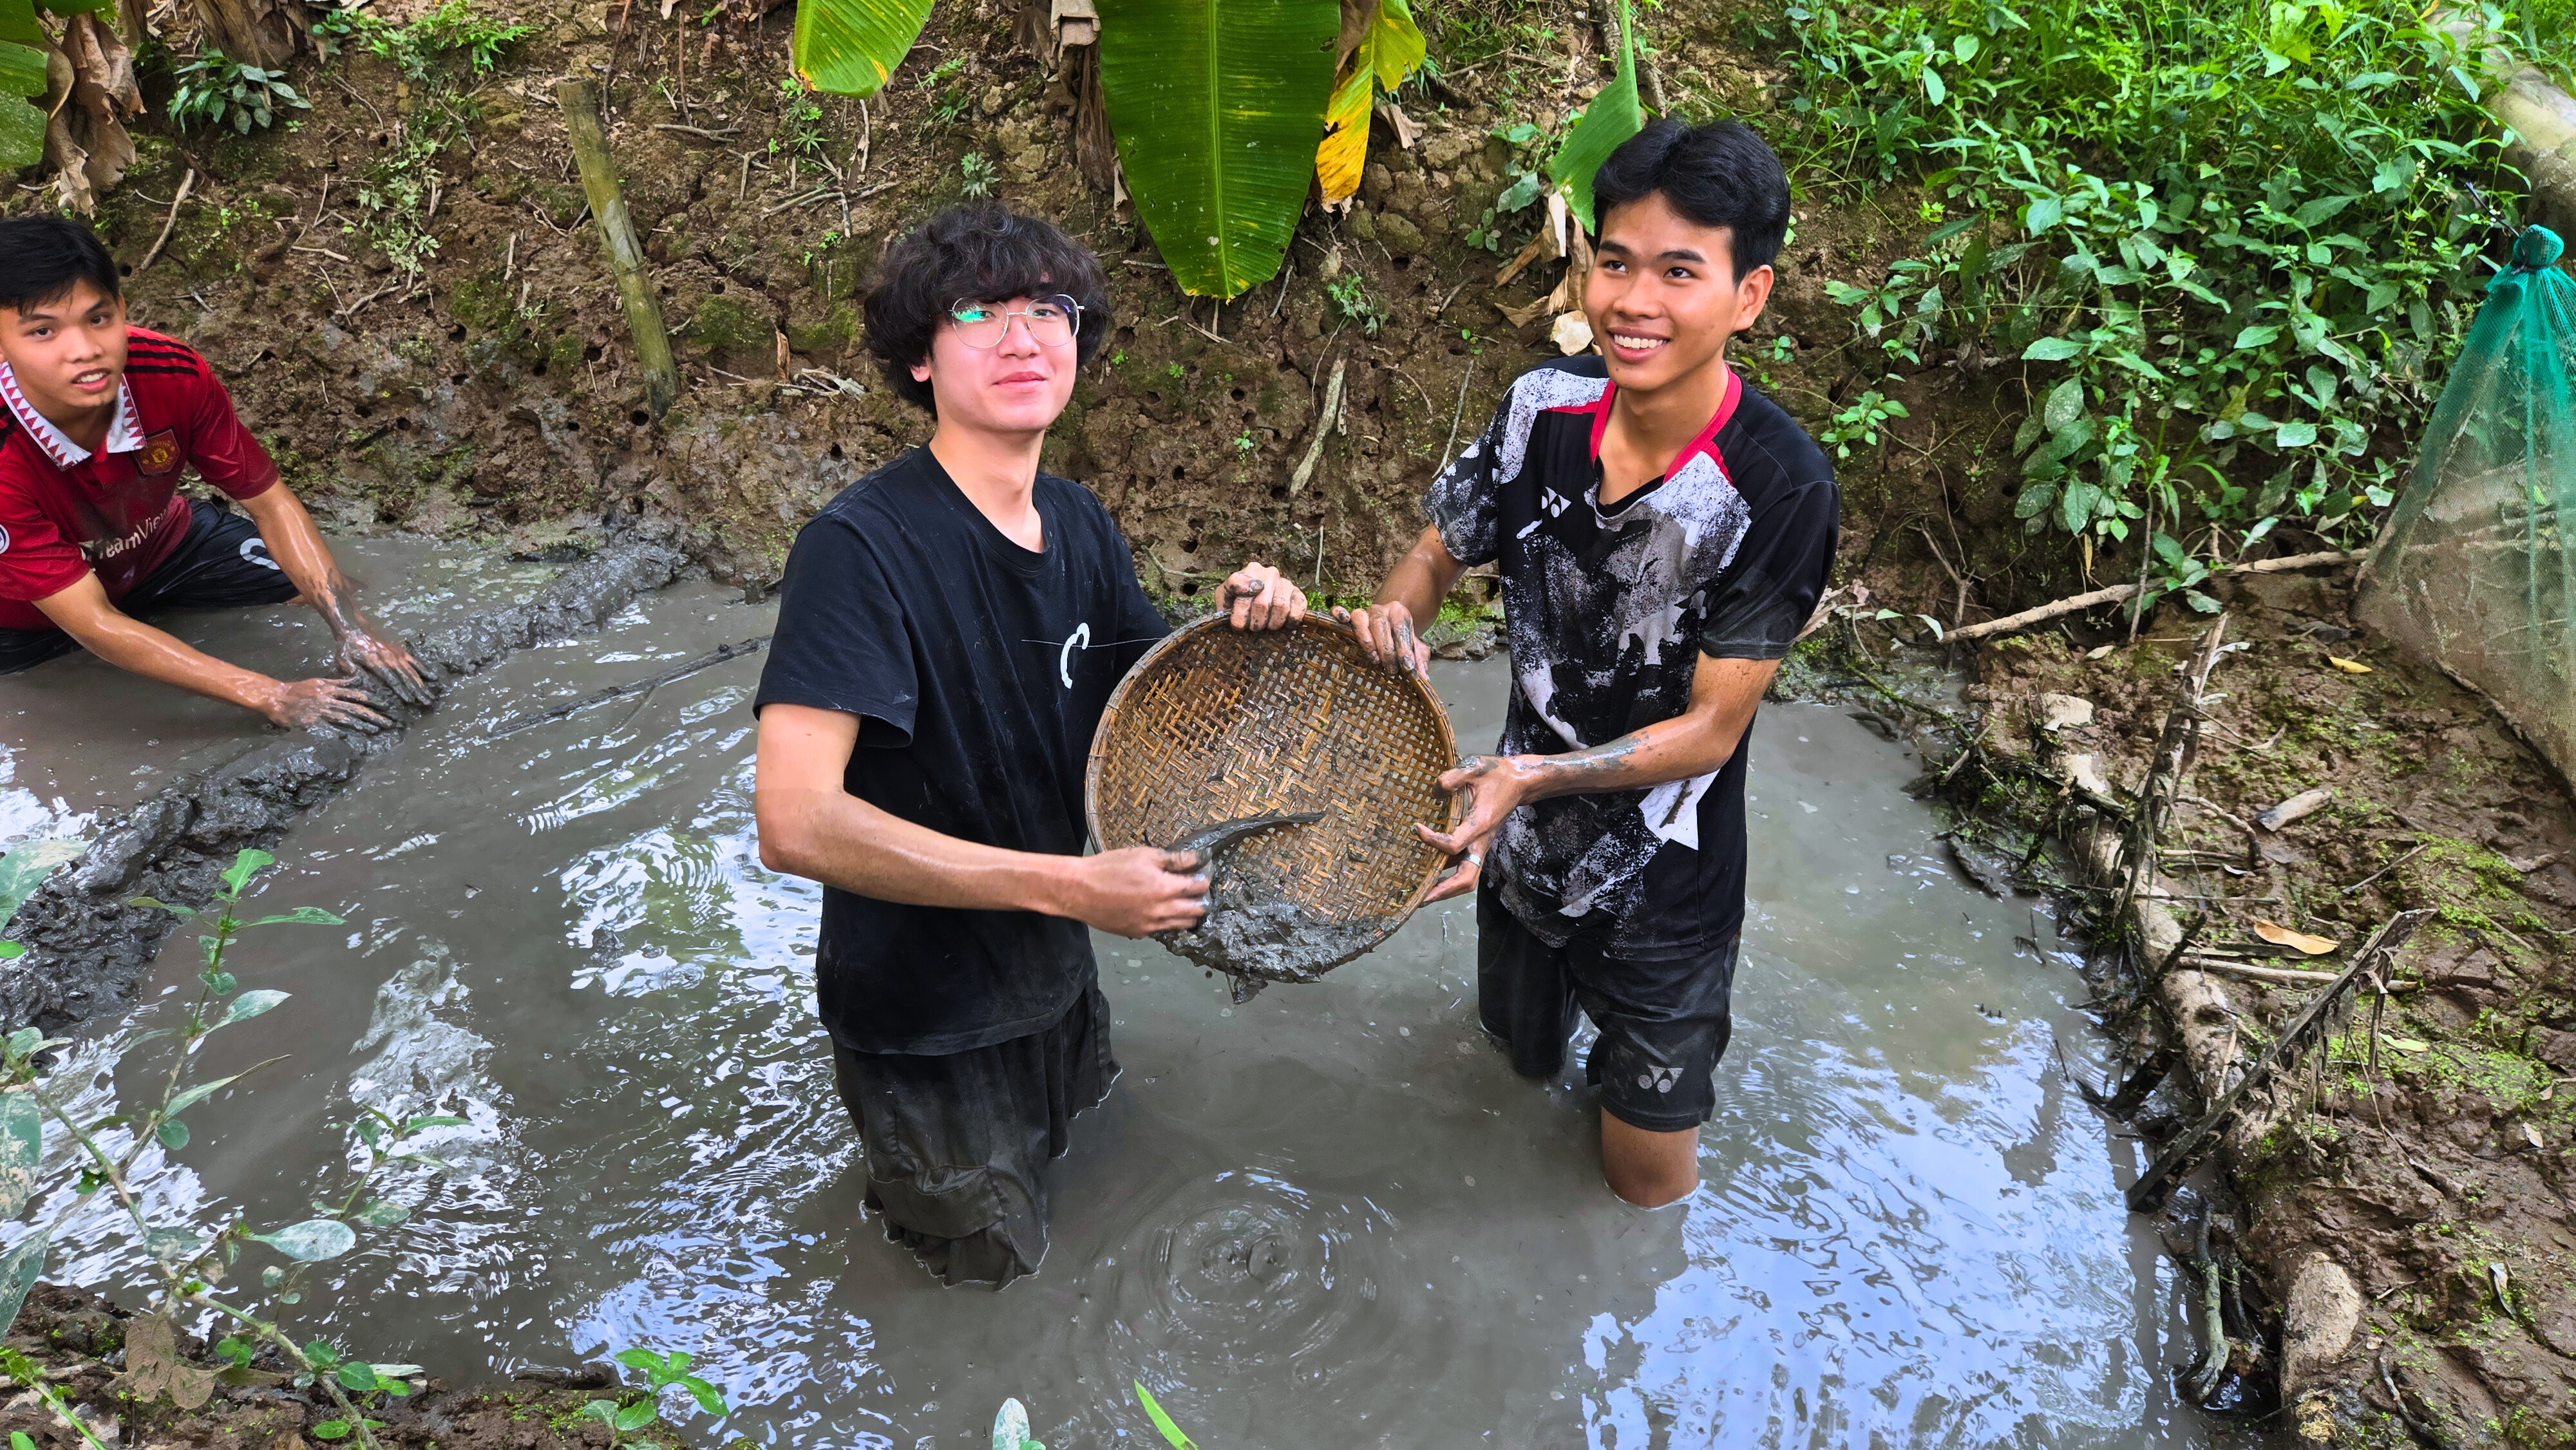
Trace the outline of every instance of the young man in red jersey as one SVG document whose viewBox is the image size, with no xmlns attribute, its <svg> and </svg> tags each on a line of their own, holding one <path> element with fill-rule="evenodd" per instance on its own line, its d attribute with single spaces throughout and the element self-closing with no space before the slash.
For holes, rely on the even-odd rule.
<svg viewBox="0 0 2576 1450">
<path fill-rule="evenodd" d="M 16 673 L 80 647 L 135 673 L 256 711 L 280 726 L 377 729 L 385 719 L 368 706 L 360 670 L 415 704 L 431 700 L 417 664 L 398 640 L 382 637 L 362 616 L 314 525 L 201 357 L 183 343 L 128 324 L 116 265 L 88 227 L 58 216 L 0 219 L 0 674 Z M 299 598 L 317 608 L 335 635 L 341 677 L 282 681 L 212 658 L 135 617 L 146 610 L 274 603 Z M 247 517 L 175 493 L 188 467 L 241 506 Z"/>
<path fill-rule="evenodd" d="M 1427 529 L 1356 620 L 1373 655 L 1394 666 L 1422 667 L 1414 619 L 1429 617 L 1468 565 L 1499 562 L 1514 683 L 1500 749 L 1442 777 L 1442 786 L 1469 791 L 1469 811 L 1453 832 L 1422 832 L 1461 865 L 1435 897 L 1478 888 L 1480 1019 L 1525 1077 L 1552 1078 L 1561 1067 L 1578 1005 L 1601 1029 L 1586 1074 L 1601 1091 L 1602 1167 L 1614 1192 L 1643 1207 L 1673 1202 L 1696 1187 L 1698 1133 L 1716 1104 L 1712 1072 L 1730 1037 L 1732 976 L 1745 903 L 1744 741 L 1765 687 L 1817 602 L 1835 553 L 1839 500 L 1829 462 L 1800 426 L 1726 367 L 1725 344 L 1762 312 L 1789 216 L 1789 187 L 1775 154 L 1740 123 L 1687 126 L 1663 119 L 1616 149 L 1593 179 L 1599 240 L 1583 306 L 1603 353 L 1550 363 L 1518 377 L 1485 433 L 1430 486 Z"/>
</svg>

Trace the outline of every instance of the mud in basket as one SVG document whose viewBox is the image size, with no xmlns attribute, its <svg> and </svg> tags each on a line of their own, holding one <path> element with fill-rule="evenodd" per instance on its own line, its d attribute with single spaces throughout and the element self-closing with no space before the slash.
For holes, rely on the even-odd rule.
<svg viewBox="0 0 2576 1450">
<path fill-rule="evenodd" d="M 1086 776 L 1086 810 L 1092 838 L 1104 851 L 1145 844 L 1170 850 L 1222 824 L 1272 816 L 1316 815 L 1242 837 L 1212 861 L 1214 910 L 1200 928 L 1160 938 L 1179 954 L 1235 977 L 1239 999 L 1265 981 L 1307 982 L 1369 950 L 1404 922 L 1442 871 L 1446 861 L 1412 827 L 1453 821 L 1452 801 L 1436 778 L 1457 762 L 1456 739 L 1437 696 L 1425 682 L 1374 666 L 1348 628 L 1314 617 L 1278 631 L 1240 632 L 1216 615 L 1173 633 L 1147 653 L 1113 692 L 1095 735 Z"/>
<path fill-rule="evenodd" d="M 2576 282 L 2556 266 L 2563 243 L 2548 229 L 2534 226 L 2517 238 L 2512 264 L 2493 279 L 2431 418 L 2416 470 L 2363 570 L 2356 613 L 2369 627 L 2487 695 L 2565 777 L 2576 777 L 2576 541 L 2576 299 Z"/>
</svg>

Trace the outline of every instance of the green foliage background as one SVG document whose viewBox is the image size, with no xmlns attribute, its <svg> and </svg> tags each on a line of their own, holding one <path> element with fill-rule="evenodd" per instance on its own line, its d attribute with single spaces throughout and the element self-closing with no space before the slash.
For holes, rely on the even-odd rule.
<svg viewBox="0 0 2576 1450">
<path fill-rule="evenodd" d="M 2157 563 L 2153 585 L 2214 608 L 2193 586 L 2216 564 L 2287 523 L 2334 544 L 2359 542 L 2405 482 L 2419 431 L 2523 195 L 2480 101 L 2503 77 L 2486 59 L 2493 46 L 2563 68 L 2576 2 L 2553 0 L 2554 16 L 2463 9 L 2445 30 L 2400 1 L 2090 4 L 2090 0 L 1814 5 L 1799 0 L 1769 24 L 1793 78 L 1788 127 L 1774 130 L 1800 176 L 1843 194 L 1919 182 L 1923 244 L 1872 286 L 1830 285 L 1887 365 L 1920 369 L 1979 352 L 2018 367 L 2031 403 L 2013 446 L 2015 511 L 2034 532 L 2117 542 L 2144 530 Z"/>
</svg>

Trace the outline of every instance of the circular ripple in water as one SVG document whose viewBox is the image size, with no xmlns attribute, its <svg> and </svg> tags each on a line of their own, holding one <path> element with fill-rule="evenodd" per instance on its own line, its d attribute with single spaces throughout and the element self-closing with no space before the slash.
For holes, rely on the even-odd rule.
<svg viewBox="0 0 2576 1450">
<path fill-rule="evenodd" d="M 1425 1296 L 1395 1294 L 1392 1277 L 1401 1255 L 1388 1245 L 1393 1225 L 1367 1201 L 1315 1193 L 1272 1172 L 1249 1168 L 1184 1179 L 1142 1198 L 1109 1252 L 1091 1269 L 1079 1356 L 1094 1369 L 1087 1379 L 1120 1392 L 1139 1378 L 1198 1435 L 1254 1411 L 1266 1391 L 1288 1391 L 1305 1403 L 1324 1390 L 1333 1400 L 1375 1399 L 1367 1385 L 1399 1386 L 1437 1372 L 1447 1357 L 1448 1335 Z"/>
</svg>

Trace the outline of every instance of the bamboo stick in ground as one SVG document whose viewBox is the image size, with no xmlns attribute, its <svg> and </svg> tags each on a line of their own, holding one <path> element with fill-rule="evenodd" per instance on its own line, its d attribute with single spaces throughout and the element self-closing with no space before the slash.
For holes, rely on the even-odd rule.
<svg viewBox="0 0 2576 1450">
<path fill-rule="evenodd" d="M 649 415 L 658 420 L 671 408 L 677 393 L 677 372 L 658 302 L 645 273 L 643 257 L 606 141 L 595 86 L 583 80 L 567 79 L 558 83 L 556 93 L 593 217 L 598 223 L 645 382 Z"/>
</svg>

